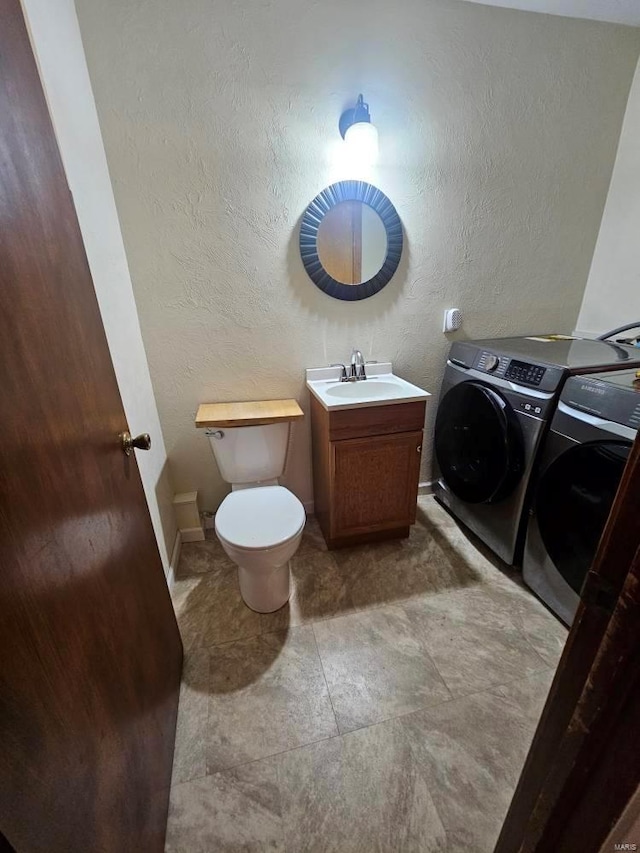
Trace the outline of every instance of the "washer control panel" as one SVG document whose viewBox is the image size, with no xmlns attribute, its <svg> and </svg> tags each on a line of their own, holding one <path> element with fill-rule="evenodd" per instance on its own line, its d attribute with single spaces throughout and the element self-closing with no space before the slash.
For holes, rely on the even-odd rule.
<svg viewBox="0 0 640 853">
<path fill-rule="evenodd" d="M 512 359 L 504 375 L 504 378 L 519 383 L 535 386 L 539 386 L 547 369 L 541 366 Z"/>
<path fill-rule="evenodd" d="M 532 399 L 531 401 L 521 400 L 514 404 L 515 409 L 524 413 L 524 414 L 536 417 L 543 417 L 547 414 L 546 410 L 548 406 L 547 401 L 540 401 Z"/>
<path fill-rule="evenodd" d="M 474 365 L 475 369 L 504 378 L 509 362 L 508 357 L 500 356 L 488 351 L 482 351 L 476 359 Z"/>
</svg>

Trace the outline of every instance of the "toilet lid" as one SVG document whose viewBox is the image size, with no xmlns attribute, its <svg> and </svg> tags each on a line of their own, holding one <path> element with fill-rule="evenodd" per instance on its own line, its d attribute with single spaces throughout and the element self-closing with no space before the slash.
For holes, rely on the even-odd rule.
<svg viewBox="0 0 640 853">
<path fill-rule="evenodd" d="M 302 503 L 287 489 L 281 486 L 265 486 L 233 491 L 224 499 L 215 516 L 215 528 L 220 537 L 239 548 L 262 549 L 273 547 L 294 537 L 304 525 L 306 516 Z"/>
</svg>

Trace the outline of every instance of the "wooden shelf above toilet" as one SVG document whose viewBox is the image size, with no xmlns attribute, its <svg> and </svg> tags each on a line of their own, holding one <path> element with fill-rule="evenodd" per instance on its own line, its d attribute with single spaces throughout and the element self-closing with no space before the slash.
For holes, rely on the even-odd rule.
<svg viewBox="0 0 640 853">
<path fill-rule="evenodd" d="M 195 423 L 197 428 L 212 427 L 220 428 L 225 427 L 229 428 L 236 427 L 262 425 L 295 420 L 304 417 L 304 413 L 296 401 L 292 399 L 276 400 L 221 403 L 208 403 L 200 404 L 196 416 Z"/>
</svg>

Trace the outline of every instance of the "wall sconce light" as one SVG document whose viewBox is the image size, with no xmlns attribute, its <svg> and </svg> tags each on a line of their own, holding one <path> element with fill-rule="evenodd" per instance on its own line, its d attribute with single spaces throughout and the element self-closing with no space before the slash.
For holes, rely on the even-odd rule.
<svg viewBox="0 0 640 853">
<path fill-rule="evenodd" d="M 369 166 L 376 161 L 378 151 L 378 132 L 376 126 L 372 124 L 369 109 L 369 105 L 364 102 L 362 93 L 360 94 L 355 107 L 342 112 L 339 122 L 339 130 L 355 160 Z"/>
</svg>

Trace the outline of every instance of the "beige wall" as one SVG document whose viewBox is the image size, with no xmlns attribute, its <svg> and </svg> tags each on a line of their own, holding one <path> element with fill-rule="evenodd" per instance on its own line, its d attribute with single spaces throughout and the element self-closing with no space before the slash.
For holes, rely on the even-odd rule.
<svg viewBox="0 0 640 853">
<path fill-rule="evenodd" d="M 148 432 L 152 435 L 152 451 L 136 456 L 164 569 L 167 574 L 177 529 L 172 503 L 173 494 L 168 479 L 167 458 L 143 343 L 102 140 L 88 74 L 73 0 L 21 0 L 67 177 L 73 197 L 110 351 L 128 424 L 133 433 Z"/>
<path fill-rule="evenodd" d="M 622 325 L 640 320 L 640 62 L 635 75 L 626 111 L 613 173 L 586 289 L 577 324 L 577 333 L 595 336 Z"/>
<path fill-rule="evenodd" d="M 634 29 L 442 0 L 407 0 L 399 5 L 380 0 L 276 0 L 269 2 L 190 0 L 76 0 L 147 351 L 176 490 L 199 489 L 205 507 L 214 509 L 225 492 L 205 436 L 194 431 L 193 418 L 198 402 L 296 396 L 307 408 L 303 368 L 345 359 L 356 344 L 368 358 L 391 359 L 400 375 L 437 393 L 448 344 L 441 330 L 443 308 L 456 306 L 465 311 L 464 334 L 471 337 L 573 329 L 599 225 L 640 36 Z M 349 305 L 329 298 L 314 286 L 303 271 L 297 246 L 299 220 L 308 202 L 326 185 L 343 177 L 366 177 L 345 169 L 337 127 L 339 114 L 363 91 L 380 132 L 381 161 L 367 176 L 391 197 L 404 223 L 406 242 L 401 266 L 390 286 L 371 299 Z M 288 483 L 304 501 L 311 499 L 308 424 L 298 428 Z M 426 452 L 422 479 L 429 479 L 430 459 Z"/>
<path fill-rule="evenodd" d="M 640 27 L 640 4 L 635 0 L 493 0 L 492 5 L 520 9 L 534 9 L 539 12 L 578 18 L 587 18 L 618 23 L 625 23 Z M 467 2 L 486 3 L 488 0 L 467 0 Z"/>
</svg>

